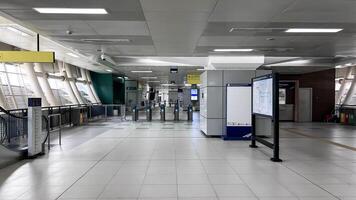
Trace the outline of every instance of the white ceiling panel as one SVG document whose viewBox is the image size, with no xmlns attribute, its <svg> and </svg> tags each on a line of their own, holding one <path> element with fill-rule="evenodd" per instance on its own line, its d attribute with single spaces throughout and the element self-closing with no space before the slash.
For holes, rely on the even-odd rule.
<svg viewBox="0 0 356 200">
<path fill-rule="evenodd" d="M 148 27 L 144 21 L 87 21 L 87 22 L 98 34 L 103 35 L 141 35 L 146 36 L 144 35 L 149 35 Z"/>
<path fill-rule="evenodd" d="M 48 33 L 50 35 L 67 35 L 66 31 L 69 30 L 73 32 L 73 34 L 78 35 L 95 35 L 97 34 L 92 27 L 91 27 L 84 21 L 70 20 L 72 21 L 64 20 L 32 20 L 28 22 L 35 26 L 41 31 Z"/>
<path fill-rule="evenodd" d="M 337 22 L 345 23 L 352 22 L 352 23 L 356 22 L 356 1 L 352 0 L 312 0 L 314 1 L 306 0 L 298 0 L 282 13 L 274 18 L 273 21 L 292 22 L 324 22 L 328 23 Z"/>
<path fill-rule="evenodd" d="M 148 11 L 185 11 L 204 12 L 210 12 L 213 7 L 215 6 L 217 0 L 167 0 L 141 0 L 141 3 L 143 8 L 145 12 Z"/>
<path fill-rule="evenodd" d="M 105 48 L 105 52 L 110 55 L 115 56 L 125 55 L 136 56 L 149 56 L 157 54 L 154 46 L 150 46 L 132 45 L 118 45 L 116 46 L 109 46 Z"/>
<path fill-rule="evenodd" d="M 243 21 L 241 22 L 258 21 L 268 21 L 275 15 L 280 13 L 294 2 L 295 0 L 247 0 L 249 1 L 243 0 L 219 0 L 214 11 L 208 21 L 229 21 L 238 22 Z"/>
</svg>

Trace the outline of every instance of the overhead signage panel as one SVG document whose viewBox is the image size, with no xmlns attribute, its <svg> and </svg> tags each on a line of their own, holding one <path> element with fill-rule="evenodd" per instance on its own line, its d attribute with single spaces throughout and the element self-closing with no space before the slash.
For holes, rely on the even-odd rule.
<svg viewBox="0 0 356 200">
<path fill-rule="evenodd" d="M 19 63 L 54 63 L 55 61 L 55 56 L 54 52 L 44 52 L 26 51 L 0 51 L 0 62 Z"/>
<path fill-rule="evenodd" d="M 187 80 L 188 84 L 200 84 L 200 75 L 198 74 L 188 74 L 187 76 Z"/>
</svg>

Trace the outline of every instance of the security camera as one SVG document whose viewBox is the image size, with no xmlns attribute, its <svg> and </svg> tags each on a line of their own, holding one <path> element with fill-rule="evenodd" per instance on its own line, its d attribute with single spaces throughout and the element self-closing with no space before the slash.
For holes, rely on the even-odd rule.
<svg viewBox="0 0 356 200">
<path fill-rule="evenodd" d="M 106 56 L 103 54 L 100 56 L 101 60 L 105 61 L 106 60 Z"/>
<path fill-rule="evenodd" d="M 68 30 L 67 29 L 66 34 L 71 35 L 74 33 L 70 30 Z"/>
</svg>

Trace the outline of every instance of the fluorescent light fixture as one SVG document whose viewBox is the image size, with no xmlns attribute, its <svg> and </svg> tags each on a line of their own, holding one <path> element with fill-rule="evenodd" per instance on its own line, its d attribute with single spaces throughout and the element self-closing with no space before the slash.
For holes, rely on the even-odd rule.
<svg viewBox="0 0 356 200">
<path fill-rule="evenodd" d="M 133 73 L 152 73 L 152 71 L 148 70 L 146 71 L 130 71 Z"/>
<path fill-rule="evenodd" d="M 254 51 L 254 49 L 214 49 L 214 52 L 250 52 Z"/>
<path fill-rule="evenodd" d="M 112 72 L 112 70 L 108 69 L 105 70 L 108 72 Z"/>
<path fill-rule="evenodd" d="M 291 33 L 336 33 L 341 31 L 344 29 L 328 28 L 292 28 L 287 30 L 284 32 Z"/>
<path fill-rule="evenodd" d="M 143 58 L 145 59 L 140 59 L 139 61 L 140 63 L 151 64 L 167 64 L 167 62 L 158 60 L 156 60 L 148 58 Z"/>
<path fill-rule="evenodd" d="M 68 55 L 72 57 L 79 58 L 79 56 L 73 53 L 69 52 L 70 53 L 65 53 Z"/>
<path fill-rule="evenodd" d="M 12 27 L 7 27 L 7 29 L 11 31 L 19 34 L 23 36 L 30 36 L 30 35 L 16 28 Z"/>
<path fill-rule="evenodd" d="M 106 10 L 102 8 L 32 8 L 35 10 L 40 13 L 47 14 L 108 14 Z"/>
<path fill-rule="evenodd" d="M 157 79 L 157 77 L 140 77 L 143 79 Z"/>
<path fill-rule="evenodd" d="M 130 42 L 131 40 L 124 38 L 120 38 L 116 39 L 81 39 L 81 41 L 88 42 L 107 42 L 105 43 L 114 42 Z"/>
</svg>

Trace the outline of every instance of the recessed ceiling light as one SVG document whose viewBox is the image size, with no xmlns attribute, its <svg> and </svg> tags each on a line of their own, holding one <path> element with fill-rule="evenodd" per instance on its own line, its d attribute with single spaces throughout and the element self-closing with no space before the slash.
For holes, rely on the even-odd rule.
<svg viewBox="0 0 356 200">
<path fill-rule="evenodd" d="M 255 49 L 214 49 L 215 52 L 251 52 Z"/>
<path fill-rule="evenodd" d="M 108 69 L 105 70 L 108 72 L 112 72 L 112 70 Z"/>
<path fill-rule="evenodd" d="M 153 72 L 149 70 L 147 71 L 131 71 L 131 73 L 151 73 Z"/>
<path fill-rule="evenodd" d="M 102 8 L 32 8 L 35 10 L 40 13 L 49 14 L 108 14 L 106 10 Z"/>
<path fill-rule="evenodd" d="M 157 77 L 140 77 L 143 79 L 157 79 Z"/>
<path fill-rule="evenodd" d="M 336 33 L 341 31 L 344 29 L 339 29 L 327 28 L 323 29 L 325 28 L 292 28 L 287 30 L 284 32 L 293 33 Z"/>
<path fill-rule="evenodd" d="M 19 34 L 23 36 L 31 36 L 29 34 L 22 31 L 16 28 L 12 27 L 7 27 L 7 29 L 11 31 Z"/>
<path fill-rule="evenodd" d="M 79 58 L 79 56 L 73 53 L 69 52 L 70 53 L 65 53 L 68 55 L 72 57 Z"/>
<path fill-rule="evenodd" d="M 130 42 L 130 40 L 125 38 L 119 38 L 117 39 L 81 39 L 81 41 L 88 42 Z"/>
</svg>

